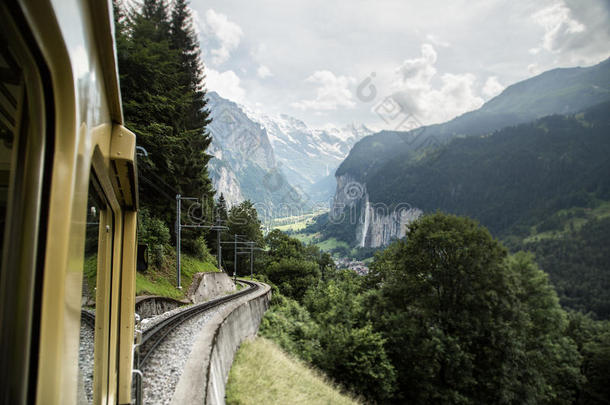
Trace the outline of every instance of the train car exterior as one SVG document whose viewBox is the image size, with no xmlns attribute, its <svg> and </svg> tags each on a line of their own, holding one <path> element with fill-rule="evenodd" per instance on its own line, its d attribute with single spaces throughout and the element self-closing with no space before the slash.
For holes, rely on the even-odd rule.
<svg viewBox="0 0 610 405">
<path fill-rule="evenodd" d="M 2 262 L 0 273 L 0 402 L 10 404 L 32 403 L 41 404 L 130 404 L 133 357 L 137 198 L 137 180 L 135 160 L 136 142 L 134 134 L 124 128 L 114 42 L 112 4 L 107 0 L 5 0 L 0 5 L 0 40 L 2 44 L 0 60 L 0 199 Z M 82 312 L 95 313 L 95 324 L 86 326 Z"/>
</svg>

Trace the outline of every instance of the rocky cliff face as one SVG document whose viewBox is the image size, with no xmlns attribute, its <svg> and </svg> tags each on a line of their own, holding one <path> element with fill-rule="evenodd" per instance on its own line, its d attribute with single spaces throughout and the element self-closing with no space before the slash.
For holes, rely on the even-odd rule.
<svg viewBox="0 0 610 405">
<path fill-rule="evenodd" d="M 215 158 L 210 161 L 209 165 L 210 177 L 214 186 L 218 193 L 222 193 L 223 194 L 228 205 L 231 206 L 245 200 L 244 196 L 242 195 L 239 181 L 236 175 L 230 167 L 226 165 L 220 160 Z"/>
<path fill-rule="evenodd" d="M 327 207 L 335 189 L 334 172 L 355 143 L 373 132 L 364 126 L 349 125 L 343 128 L 328 127 L 323 129 L 311 129 L 303 122 L 287 115 L 271 116 L 259 113 L 221 97 L 216 92 L 208 92 L 212 122 L 208 127 L 213 139 L 208 152 L 215 157 L 210 162 L 210 176 L 218 193 L 223 193 L 230 206 L 245 199 L 271 207 L 283 206 L 283 210 L 296 214 L 295 206 L 310 207 L 317 203 L 325 203 Z"/>
<path fill-rule="evenodd" d="M 244 110 L 250 119 L 265 129 L 272 146 L 279 166 L 289 182 L 308 198 L 314 202 L 323 202 L 327 204 L 332 197 L 335 188 L 333 178 L 335 171 L 357 141 L 373 132 L 365 126 L 352 124 L 341 128 L 330 126 L 320 129 L 309 128 L 303 121 L 287 115 L 271 116 L 255 112 L 246 108 Z"/>
<path fill-rule="evenodd" d="M 408 225 L 419 217 L 423 212 L 417 208 L 405 203 L 391 206 L 381 203 L 371 203 L 365 184 L 358 181 L 348 173 L 336 177 L 337 186 L 330 215 L 332 220 L 336 223 L 347 221 L 355 233 L 356 246 L 361 247 L 380 247 L 389 244 L 392 240 L 401 238 L 405 236 Z"/>
<path fill-rule="evenodd" d="M 222 193 L 230 206 L 248 198 L 254 203 L 262 217 L 274 217 L 281 207 L 290 206 L 294 211 L 305 207 L 300 194 L 292 187 L 278 167 L 274 151 L 266 130 L 248 117 L 239 105 L 221 97 L 216 92 L 209 92 L 208 95 L 212 121 L 208 128 L 212 137 L 212 143 L 208 151 L 213 156 L 209 165 L 211 179 L 218 194 Z"/>
<path fill-rule="evenodd" d="M 404 238 L 409 224 L 417 219 L 423 212 L 417 208 L 413 208 L 407 205 L 402 206 L 390 207 L 384 204 L 371 204 L 368 198 L 368 194 L 365 194 L 364 201 L 364 208 L 361 214 L 361 226 L 358 227 L 357 234 L 359 237 L 358 247 L 379 247 L 387 245 L 394 239 Z"/>
</svg>

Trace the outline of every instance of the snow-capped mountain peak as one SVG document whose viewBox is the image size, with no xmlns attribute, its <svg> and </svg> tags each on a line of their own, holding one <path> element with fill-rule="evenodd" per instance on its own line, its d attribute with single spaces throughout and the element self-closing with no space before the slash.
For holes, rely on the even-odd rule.
<svg viewBox="0 0 610 405">
<path fill-rule="evenodd" d="M 264 143 L 268 140 L 272 151 L 267 150 L 263 157 L 251 156 L 253 158 L 278 167 L 291 185 L 295 187 L 311 201 L 328 201 L 334 191 L 334 171 L 348 154 L 351 148 L 357 141 L 373 132 L 364 125 L 350 124 L 340 128 L 332 125 L 327 125 L 321 128 L 309 128 L 303 120 L 284 114 L 270 115 L 222 98 L 213 92 L 209 92 L 210 98 L 216 111 L 213 111 L 214 120 L 226 120 L 227 117 L 240 122 L 240 128 L 249 127 L 248 132 L 254 134 Z M 224 146 L 213 154 L 218 157 L 223 153 L 227 156 L 226 145 L 234 141 L 235 123 L 213 121 L 211 126 L 214 137 L 218 141 L 225 139 Z M 240 142 L 247 141 L 242 138 Z"/>
</svg>

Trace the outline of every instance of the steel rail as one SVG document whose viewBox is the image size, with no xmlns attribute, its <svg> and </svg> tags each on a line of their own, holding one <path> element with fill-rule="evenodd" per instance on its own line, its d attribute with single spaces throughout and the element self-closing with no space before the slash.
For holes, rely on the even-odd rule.
<svg viewBox="0 0 610 405">
<path fill-rule="evenodd" d="M 81 310 L 81 320 L 86 324 L 92 329 L 95 330 L 95 314 L 85 310 Z"/>
<path fill-rule="evenodd" d="M 182 323 L 195 316 L 220 305 L 251 293 L 255 291 L 259 288 L 258 284 L 244 280 L 239 280 L 250 287 L 233 294 L 222 297 L 200 304 L 194 305 L 167 318 L 142 333 L 142 341 L 138 348 L 137 353 L 136 368 L 140 369 L 146 362 L 150 355 L 164 339 L 171 332 Z"/>
</svg>

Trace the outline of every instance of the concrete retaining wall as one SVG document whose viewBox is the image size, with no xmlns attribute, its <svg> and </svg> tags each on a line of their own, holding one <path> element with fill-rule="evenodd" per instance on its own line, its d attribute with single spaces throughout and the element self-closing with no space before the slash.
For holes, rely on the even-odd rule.
<svg viewBox="0 0 610 405">
<path fill-rule="evenodd" d="M 165 297 L 157 296 L 141 296 L 136 298 L 135 307 L 135 312 L 139 314 L 143 318 L 150 318 L 190 303 L 186 301 L 180 301 Z"/>
<path fill-rule="evenodd" d="M 193 279 L 187 295 L 191 302 L 196 303 L 202 303 L 226 294 L 235 291 L 235 285 L 232 279 L 224 272 L 210 272 L 208 273 L 196 273 L 193 277 Z"/>
<path fill-rule="evenodd" d="M 271 294 L 269 286 L 258 282 L 260 287 L 257 291 L 232 302 L 214 316 L 205 326 L 197 337 L 177 386 L 171 403 L 176 405 L 189 404 L 206 404 L 210 405 L 225 404 L 225 388 L 231 366 L 236 352 L 243 340 L 256 336 L 262 318 L 269 305 Z"/>
</svg>

